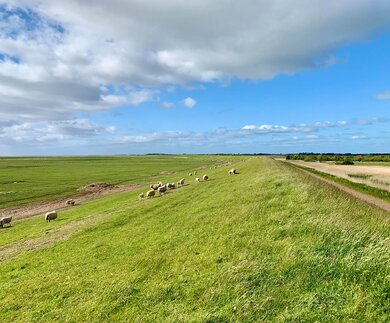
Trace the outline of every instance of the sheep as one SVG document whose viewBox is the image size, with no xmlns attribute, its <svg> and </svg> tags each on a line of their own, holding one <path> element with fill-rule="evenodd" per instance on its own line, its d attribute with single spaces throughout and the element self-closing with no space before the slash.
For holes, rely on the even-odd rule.
<svg viewBox="0 0 390 323">
<path fill-rule="evenodd" d="M 159 187 L 162 187 L 163 185 L 164 184 L 160 181 L 157 183 Z"/>
<path fill-rule="evenodd" d="M 164 185 L 158 188 L 159 195 L 160 194 L 161 195 L 166 192 L 166 189 L 167 191 L 166 185 Z"/>
<path fill-rule="evenodd" d="M 196 175 L 197 173 L 197 171 L 194 171 L 193 174 Z"/>
<path fill-rule="evenodd" d="M 56 219 L 57 217 L 58 216 L 56 211 L 54 210 L 50 212 L 47 212 L 45 215 L 45 220 L 46 222 L 50 222 L 52 220 Z"/>
<path fill-rule="evenodd" d="M 228 171 L 229 175 L 237 174 L 236 168 L 235 170 L 234 168 Z"/>
<path fill-rule="evenodd" d="M 187 175 L 192 176 L 192 173 L 191 172 Z"/>
<path fill-rule="evenodd" d="M 200 182 L 200 178 L 198 177 L 194 180 L 196 180 L 196 182 Z"/>
<path fill-rule="evenodd" d="M 138 195 L 138 199 L 140 200 L 144 199 L 144 193 L 143 192 Z"/>
<path fill-rule="evenodd" d="M 151 189 L 153 190 L 149 190 L 147 193 L 147 197 L 150 198 L 154 197 L 155 195 L 155 190 Z"/>
<path fill-rule="evenodd" d="M 68 205 L 75 205 L 75 200 L 71 199 L 67 199 L 69 200 L 66 200 L 65 204 Z"/>
<path fill-rule="evenodd" d="M 158 184 L 151 184 L 150 187 L 151 188 L 154 190 L 156 190 L 161 186 Z"/>
<path fill-rule="evenodd" d="M 184 184 L 185 179 L 183 178 L 178 181 L 178 186 L 183 186 Z"/>
<path fill-rule="evenodd" d="M 207 181 L 209 177 L 208 176 L 206 173 L 204 176 L 203 174 L 203 180 L 206 181 Z"/>
<path fill-rule="evenodd" d="M 11 224 L 12 216 L 7 216 L 9 217 L 4 217 L 0 219 L 0 226 L 1 228 L 6 224 L 8 223 L 11 227 Z"/>
<path fill-rule="evenodd" d="M 175 189 L 175 183 L 169 183 L 168 182 L 167 187 L 171 189 Z"/>
</svg>

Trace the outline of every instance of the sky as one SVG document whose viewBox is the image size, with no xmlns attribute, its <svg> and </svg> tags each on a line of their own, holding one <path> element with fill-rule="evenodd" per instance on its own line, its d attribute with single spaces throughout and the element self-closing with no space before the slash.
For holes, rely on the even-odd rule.
<svg viewBox="0 0 390 323">
<path fill-rule="evenodd" d="M 89 155 L 167 153 L 278 153 L 311 152 L 390 153 L 390 0 L 302 0 L 298 1 L 282 0 L 185 0 L 71 0 L 63 1 L 41 0 L 0 0 L 0 156 L 47 155 Z"/>
</svg>

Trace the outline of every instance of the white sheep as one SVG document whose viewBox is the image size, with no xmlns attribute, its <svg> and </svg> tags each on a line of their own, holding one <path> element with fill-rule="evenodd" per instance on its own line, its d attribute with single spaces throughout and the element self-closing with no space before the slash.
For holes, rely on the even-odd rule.
<svg viewBox="0 0 390 323">
<path fill-rule="evenodd" d="M 9 217 L 4 217 L 0 219 L 0 227 L 2 227 L 6 224 L 9 224 L 11 227 L 11 223 L 10 225 L 12 218 L 12 216 L 7 216 Z"/>
<path fill-rule="evenodd" d="M 168 182 L 167 187 L 171 189 L 175 189 L 175 183 L 169 183 Z"/>
<path fill-rule="evenodd" d="M 53 211 L 47 212 L 45 215 L 45 220 L 46 222 L 50 222 L 52 220 L 56 219 L 58 215 L 56 211 L 54 209 Z"/>
<path fill-rule="evenodd" d="M 166 185 L 164 185 L 158 188 L 159 195 L 160 194 L 161 195 L 166 192 L 166 189 L 167 191 Z"/>
<path fill-rule="evenodd" d="M 143 192 L 138 195 L 138 199 L 140 200 L 144 199 L 144 193 Z"/>
<path fill-rule="evenodd" d="M 160 180 L 157 184 L 158 184 L 160 188 L 161 186 L 162 188 L 163 184 Z"/>
<path fill-rule="evenodd" d="M 178 186 L 183 186 L 184 184 L 185 179 L 183 178 L 178 181 Z"/>
<path fill-rule="evenodd" d="M 194 179 L 197 181 L 195 182 L 200 182 L 200 178 L 198 177 Z"/>
<path fill-rule="evenodd" d="M 149 190 L 147 193 L 147 197 L 150 198 L 154 197 L 155 195 L 155 190 L 151 189 L 153 190 Z"/>
<path fill-rule="evenodd" d="M 191 172 L 187 175 L 192 176 L 193 174 Z"/>
<path fill-rule="evenodd" d="M 193 171 L 195 172 L 192 174 L 196 175 L 197 173 L 197 171 Z"/>
<path fill-rule="evenodd" d="M 73 199 L 69 199 L 68 200 L 67 199 L 65 203 L 67 204 L 65 205 L 75 205 L 75 200 Z"/>
<path fill-rule="evenodd" d="M 207 181 L 209 177 L 208 176 L 206 173 L 204 176 L 203 174 L 203 180 L 206 181 Z"/>
<path fill-rule="evenodd" d="M 161 186 L 158 184 L 151 184 L 150 187 L 151 188 L 154 190 L 156 190 Z"/>
<path fill-rule="evenodd" d="M 234 169 L 229 170 L 228 174 L 229 172 L 229 175 L 237 174 L 237 173 L 236 169 L 232 168 Z"/>
</svg>

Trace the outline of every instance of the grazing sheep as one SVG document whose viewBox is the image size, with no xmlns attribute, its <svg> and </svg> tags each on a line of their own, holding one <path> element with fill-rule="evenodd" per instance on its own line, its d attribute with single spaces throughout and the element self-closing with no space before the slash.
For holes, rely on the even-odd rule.
<svg viewBox="0 0 390 323">
<path fill-rule="evenodd" d="M 56 219 L 57 217 L 58 216 L 56 211 L 54 210 L 55 211 L 47 212 L 45 215 L 45 220 L 46 222 L 50 222 L 52 220 Z"/>
<path fill-rule="evenodd" d="M 157 184 L 158 184 L 160 188 L 161 186 L 162 188 L 163 184 L 160 180 Z"/>
<path fill-rule="evenodd" d="M 236 169 L 232 168 L 234 169 L 229 170 L 228 174 L 229 172 L 229 175 L 236 174 L 237 174 L 237 173 Z"/>
<path fill-rule="evenodd" d="M 151 188 L 154 190 L 156 190 L 161 186 L 158 184 L 151 184 L 150 187 Z"/>
<path fill-rule="evenodd" d="M 4 217 L 0 219 L 0 227 L 2 228 L 4 225 L 8 223 L 11 227 L 11 223 L 10 225 L 12 218 L 12 216 L 7 216 L 9 217 Z"/>
<path fill-rule="evenodd" d="M 194 180 L 196 180 L 196 182 L 200 182 L 200 178 L 198 177 Z"/>
<path fill-rule="evenodd" d="M 192 176 L 192 173 L 190 171 L 189 176 Z"/>
<path fill-rule="evenodd" d="M 183 178 L 178 181 L 178 186 L 183 186 L 184 184 L 185 179 Z"/>
<path fill-rule="evenodd" d="M 153 190 L 149 190 L 147 193 L 147 197 L 150 198 L 154 197 L 155 195 L 155 190 L 151 189 Z"/>
<path fill-rule="evenodd" d="M 207 177 L 209 176 L 205 174 L 204 176 L 203 174 L 203 180 L 206 181 L 207 181 L 209 177 Z"/>
<path fill-rule="evenodd" d="M 65 205 L 75 205 L 75 200 L 73 199 L 69 199 L 68 200 L 67 199 L 65 203 L 67 204 Z"/>
<path fill-rule="evenodd" d="M 171 189 L 175 189 L 175 183 L 169 183 L 168 182 L 167 187 Z"/>
<path fill-rule="evenodd" d="M 196 175 L 197 173 L 197 171 L 193 171 L 195 172 L 192 174 Z"/>
<path fill-rule="evenodd" d="M 160 194 L 161 195 L 166 192 L 166 189 L 167 191 L 166 185 L 164 185 L 158 188 L 159 195 Z"/>
<path fill-rule="evenodd" d="M 144 193 L 143 192 L 138 195 L 138 199 L 140 200 L 144 199 Z"/>
</svg>

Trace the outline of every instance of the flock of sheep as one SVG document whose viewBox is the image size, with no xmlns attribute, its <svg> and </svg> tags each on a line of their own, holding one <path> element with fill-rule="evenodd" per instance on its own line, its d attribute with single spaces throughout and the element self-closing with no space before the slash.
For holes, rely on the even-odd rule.
<svg viewBox="0 0 390 323">
<path fill-rule="evenodd" d="M 149 185 L 151 189 L 146 192 L 146 198 L 153 198 L 157 191 L 160 196 L 167 192 L 168 189 L 175 189 L 176 185 L 174 182 L 170 183 L 164 184 L 160 181 L 158 183 Z M 57 218 L 58 214 L 55 210 L 45 213 L 45 221 L 48 222 Z M 12 215 L 7 217 L 2 217 L 0 220 L 0 228 L 3 228 L 5 224 L 9 224 L 11 227 Z M 74 206 L 76 202 L 74 199 L 69 199 L 65 201 L 66 206 L 70 205 Z M 186 178 L 182 178 L 177 182 L 177 187 L 183 186 Z M 237 170 L 233 168 L 228 171 L 229 175 L 237 174 Z M 145 198 L 145 194 L 142 193 L 137 197 L 141 200 Z M 204 174 L 202 178 L 206 182 L 209 178 L 207 174 Z M 187 175 L 192 176 L 198 174 L 195 170 L 192 174 L 191 172 Z M 196 182 L 200 182 L 201 180 L 198 176 L 195 179 Z"/>
<path fill-rule="evenodd" d="M 155 195 L 157 191 L 161 197 L 168 189 L 174 189 L 176 188 L 176 184 L 174 182 L 170 183 L 164 184 L 160 181 L 158 183 L 150 185 L 150 190 L 146 192 L 146 196 L 148 198 L 153 198 Z M 184 185 L 185 179 L 184 177 L 177 182 L 177 187 L 180 187 Z M 145 194 L 143 193 L 142 193 L 137 197 L 141 200 L 145 198 Z M 209 177 L 206 173 L 204 176 L 203 174 L 203 181 L 207 181 Z M 189 173 L 189 176 L 197 175 L 195 170 L 194 173 Z M 200 182 L 200 178 L 197 177 L 195 180 L 196 182 Z"/>
<path fill-rule="evenodd" d="M 143 192 L 138 195 L 139 200 L 143 200 L 145 197 L 149 198 L 153 198 L 156 194 L 157 191 L 161 197 L 168 189 L 174 189 L 176 188 L 176 184 L 174 182 L 172 183 L 163 184 L 160 180 L 159 182 L 154 184 L 150 184 L 150 190 L 146 192 L 146 196 Z M 177 187 L 180 187 L 184 185 L 185 179 L 184 177 L 177 182 Z M 230 175 L 237 174 L 237 170 L 233 168 L 228 171 L 229 176 Z M 204 174 L 202 178 L 204 182 L 205 181 L 208 181 L 209 177 L 207 174 Z M 192 176 L 198 174 L 195 170 L 192 174 L 191 172 L 187 175 Z M 198 177 L 196 177 L 195 180 L 198 183 L 202 180 Z"/>
</svg>

